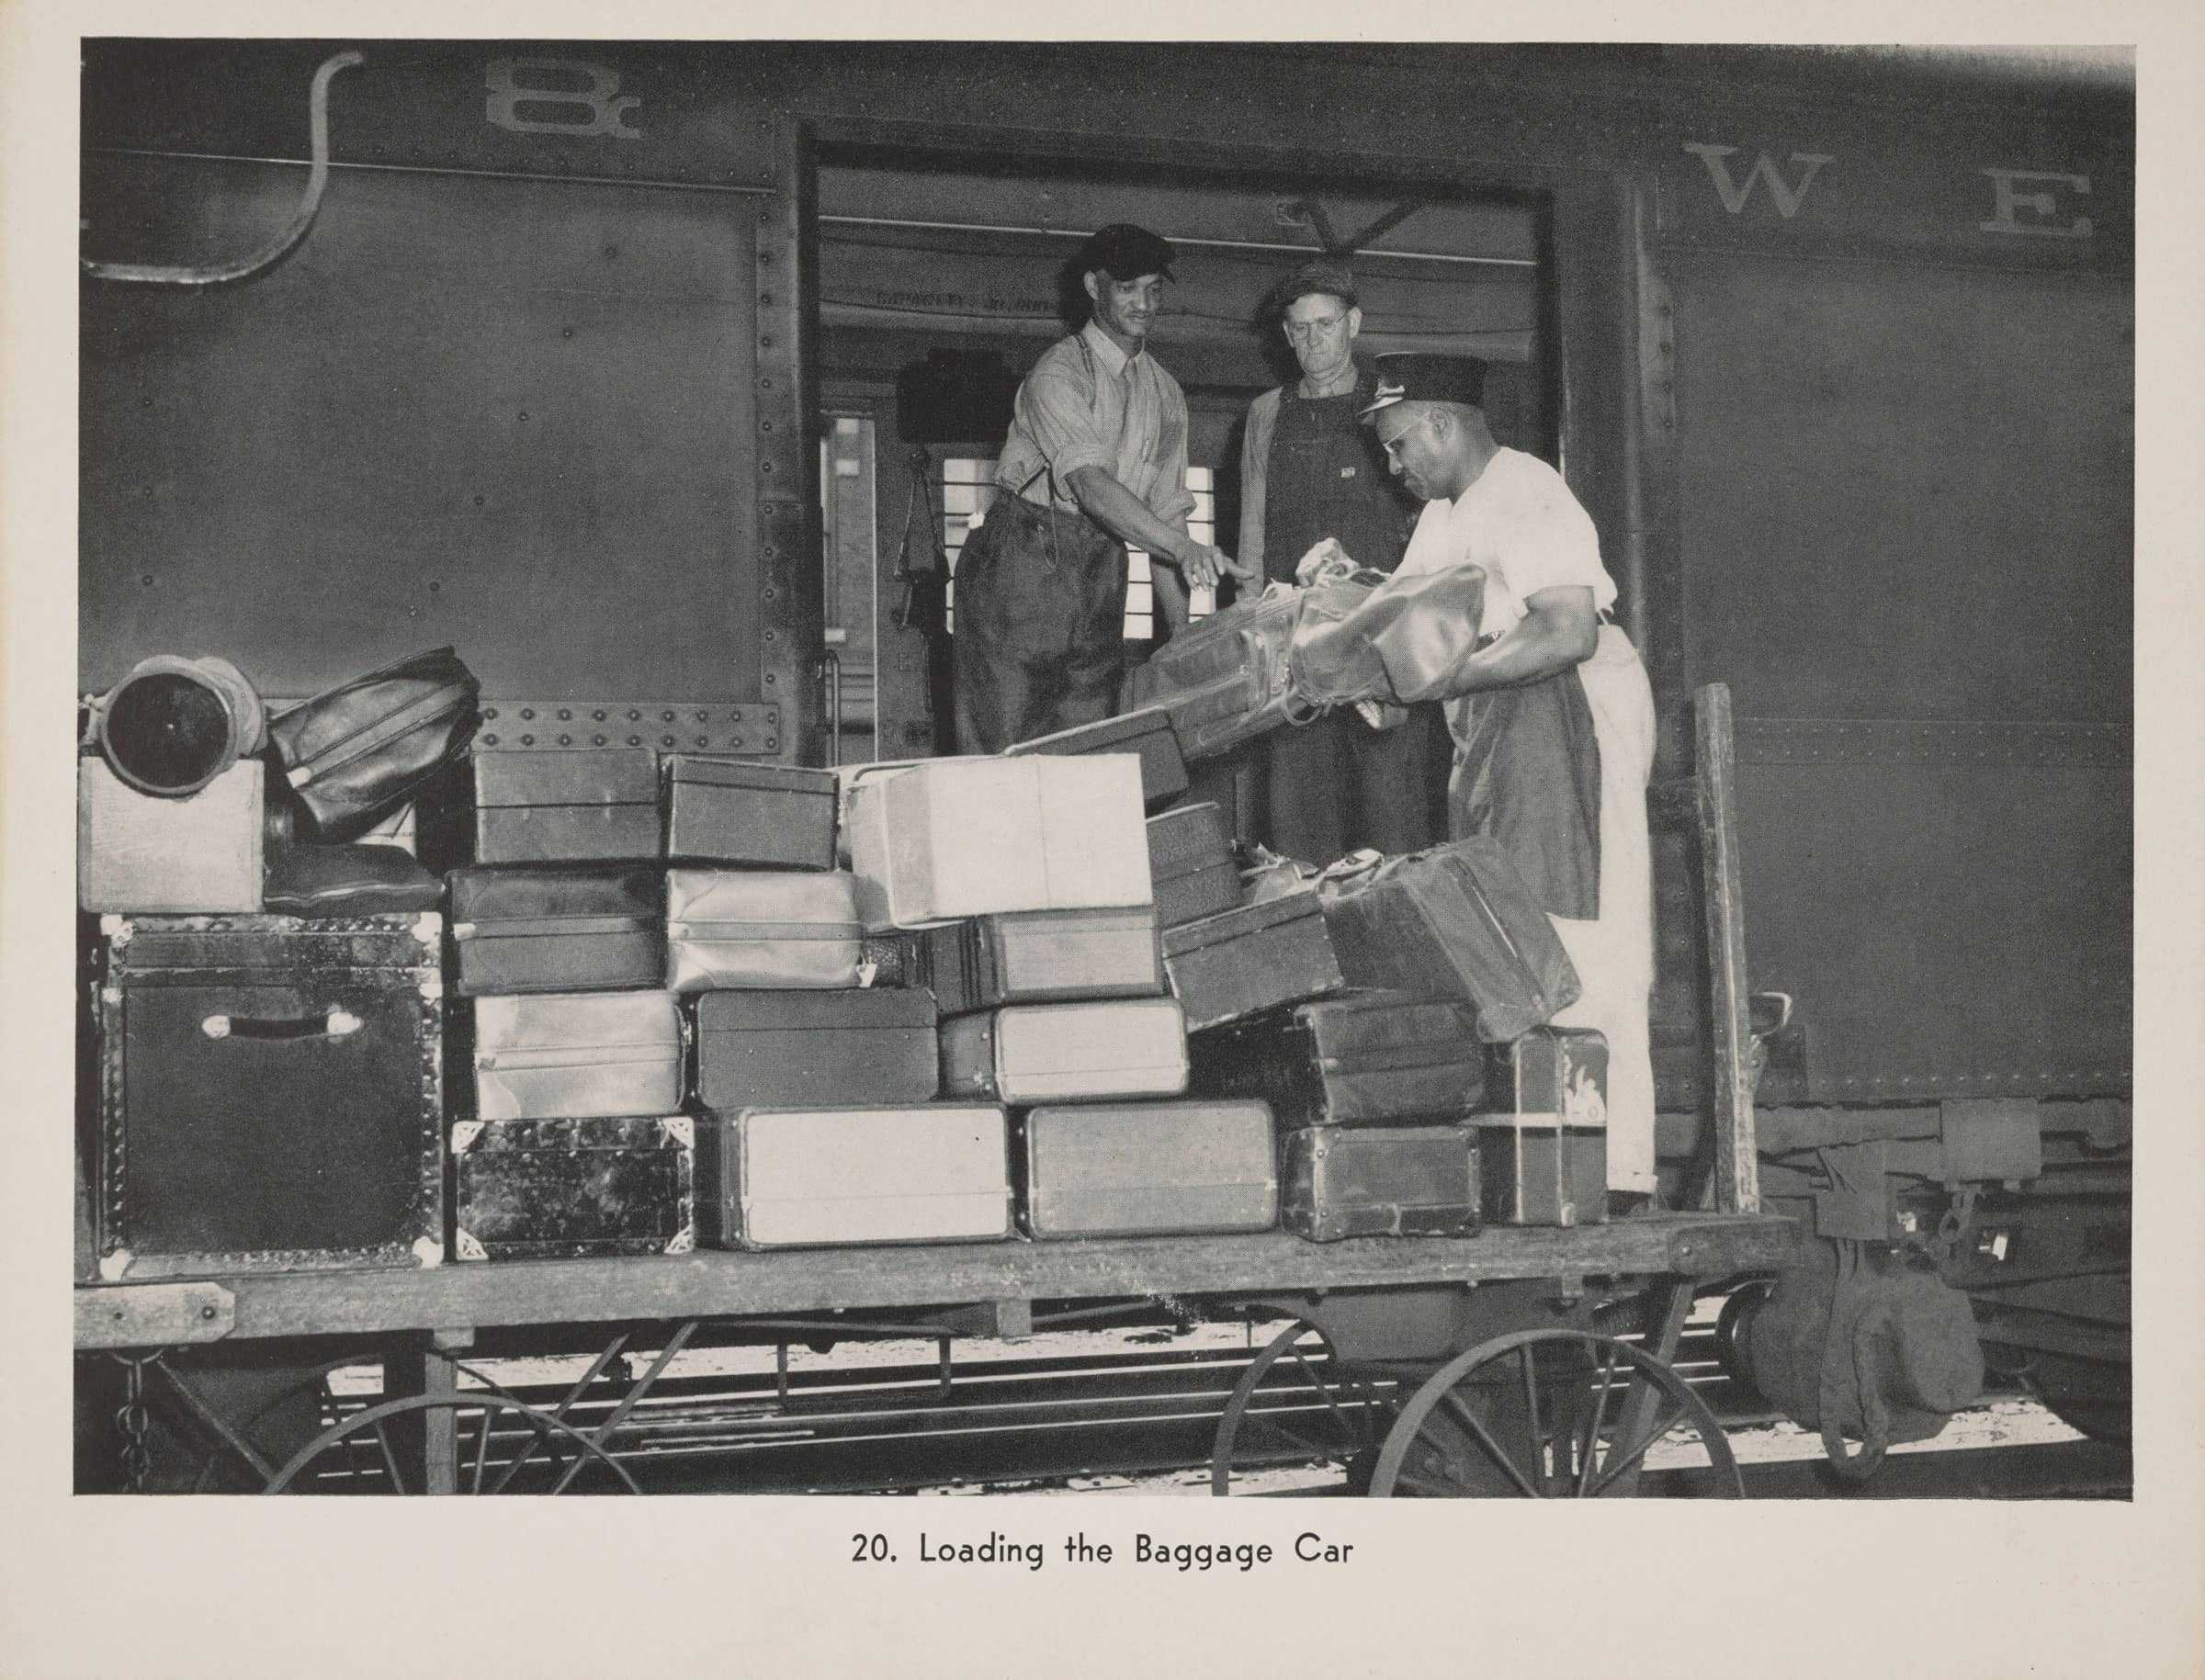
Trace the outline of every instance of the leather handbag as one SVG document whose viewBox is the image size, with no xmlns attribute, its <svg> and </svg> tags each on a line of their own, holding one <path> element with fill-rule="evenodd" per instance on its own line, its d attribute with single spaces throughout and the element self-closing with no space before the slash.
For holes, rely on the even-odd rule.
<svg viewBox="0 0 2205 1680">
<path fill-rule="evenodd" d="M 356 839 L 386 812 L 407 798 L 442 766 L 465 752 L 479 720 L 480 683 L 449 646 L 424 652 L 339 685 L 277 716 L 268 727 L 270 739 L 292 794 L 302 806 L 314 838 L 326 840 Z"/>
<path fill-rule="evenodd" d="M 1308 722 L 1320 709 L 1293 693 L 1289 678 L 1291 651 L 1300 639 L 1352 614 L 1372 592 L 1383 574 L 1359 570 L 1305 588 L 1273 581 L 1258 597 L 1226 609 L 1175 637 L 1146 662 L 1127 672 L 1121 710 L 1155 706 L 1166 710 L 1184 758 L 1192 761 L 1212 757 L 1278 727 Z"/>
<path fill-rule="evenodd" d="M 1288 687 L 1297 704 L 1319 708 L 1369 699 L 1401 705 L 1446 696 L 1449 681 L 1478 645 L 1486 575 L 1480 568 L 1465 565 L 1442 571 L 1388 578 L 1338 617 L 1308 620 L 1295 637 L 1290 655 Z"/>
<path fill-rule="evenodd" d="M 285 847 L 269 853 L 264 889 L 264 907 L 267 911 L 303 917 L 347 917 L 437 909 L 442 904 L 446 883 L 404 851 L 389 844 L 346 843 L 334 845 Z"/>
</svg>

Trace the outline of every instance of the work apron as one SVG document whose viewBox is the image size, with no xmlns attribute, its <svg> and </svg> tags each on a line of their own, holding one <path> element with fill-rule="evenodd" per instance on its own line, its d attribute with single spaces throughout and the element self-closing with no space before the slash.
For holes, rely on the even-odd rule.
<svg viewBox="0 0 2205 1680">
<path fill-rule="evenodd" d="M 1346 711 L 1331 713 L 1303 727 L 1273 732 L 1267 740 L 1263 838 L 1274 851 L 1320 865 L 1364 846 L 1393 855 L 1421 850 L 1438 838 L 1442 818 L 1435 795 L 1444 747 L 1436 705 L 1411 707 L 1406 723 L 1380 734 Z M 1391 573 L 1403 554 L 1409 514 L 1358 414 L 1372 399 L 1375 384 L 1366 372 L 1351 392 L 1309 400 L 1283 390 L 1265 466 L 1263 517 L 1266 578 L 1292 582 L 1297 562 L 1312 545 L 1330 536 L 1360 564 Z"/>
<path fill-rule="evenodd" d="M 1650 1193 L 1655 1189 L 1654 1092 L 1648 1020 L 1655 966 L 1651 851 L 1645 806 L 1656 739 L 1651 687 L 1633 644 L 1619 626 L 1602 624 L 1593 656 L 1573 670 L 1521 689 L 1490 691 L 1472 696 L 1467 739 L 1458 739 L 1450 790 L 1450 834 L 1489 833 L 1501 840 L 1544 904 L 1580 980 L 1579 999 L 1554 1018 L 1554 1025 L 1599 1030 L 1609 1044 L 1607 1169 L 1612 1190 Z"/>
<path fill-rule="evenodd" d="M 1123 546 L 1083 513 L 1036 505 L 1006 488 L 1000 491 L 963 548 L 955 571 L 953 655 L 955 718 L 958 753 L 993 753 L 1022 740 L 1109 716 L 1114 712 L 1123 664 L 1127 561 Z"/>
</svg>

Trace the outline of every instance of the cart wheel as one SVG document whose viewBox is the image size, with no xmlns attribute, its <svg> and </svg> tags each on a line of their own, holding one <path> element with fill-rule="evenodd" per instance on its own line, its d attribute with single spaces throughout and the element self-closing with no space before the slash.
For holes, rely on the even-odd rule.
<svg viewBox="0 0 2205 1680">
<path fill-rule="evenodd" d="M 414 1395 L 379 1404 L 343 1419 L 293 1456 L 273 1476 L 262 1492 L 279 1494 L 294 1487 L 315 1493 L 413 1493 L 385 1426 L 394 1417 L 416 1418 L 439 1410 L 454 1413 L 459 1492 L 470 1494 L 506 1492 L 560 1492 L 572 1477 L 555 1454 L 562 1442 L 575 1449 L 578 1458 L 605 1466 L 628 1494 L 640 1493 L 630 1472 L 588 1437 L 560 1419 L 500 1393 L 470 1392 L 460 1394 Z M 535 1459 L 539 1447 L 551 1449 L 545 1460 Z"/>
<path fill-rule="evenodd" d="M 1314 1325 L 1297 1319 L 1269 1342 L 1239 1379 L 1221 1415 L 1214 1441 L 1211 1472 L 1213 1495 L 1230 1496 L 1236 1470 L 1244 1477 L 1253 1469 L 1320 1462 L 1343 1467 L 1353 1482 L 1371 1460 L 1390 1410 L 1390 1398 L 1380 1393 L 1370 1375 L 1342 1362 L 1327 1337 Z M 1265 1389 L 1266 1380 L 1283 1360 L 1283 1381 Z"/>
<path fill-rule="evenodd" d="M 1403 1404 L 1373 1467 L 1371 1496 L 1465 1496 L 1602 1497 L 1635 1494 L 1641 1464 L 1653 1445 L 1680 1430 L 1705 1449 L 1720 1496 L 1743 1497 L 1744 1486 L 1719 1421 L 1669 1365 L 1637 1346 L 1607 1336 L 1567 1329 L 1534 1329 L 1505 1335 L 1471 1348 L 1442 1366 Z"/>
</svg>

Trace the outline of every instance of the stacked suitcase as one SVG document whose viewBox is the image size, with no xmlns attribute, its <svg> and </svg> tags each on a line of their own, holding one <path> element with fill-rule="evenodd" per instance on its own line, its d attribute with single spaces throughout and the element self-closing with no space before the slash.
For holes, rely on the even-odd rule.
<svg viewBox="0 0 2205 1680">
<path fill-rule="evenodd" d="M 85 886 L 135 913 L 107 919 L 100 1022 L 105 1087 L 91 1223 L 98 1273 L 109 1279 L 238 1268 L 682 1254 L 699 1245 L 734 1248 L 1292 1231 L 1309 1238 L 1469 1234 L 1483 1222 L 1563 1224 L 1601 1217 L 1604 1050 L 1596 1035 L 1537 1029 L 1498 1042 L 1447 975 L 1425 989 L 1371 965 L 1400 942 L 1337 935 L 1337 906 L 1291 867 L 1248 870 L 1219 807 L 1194 799 L 1169 713 L 1121 716 L 988 757 L 874 764 L 834 772 L 640 749 L 474 751 L 470 863 L 449 874 L 447 913 L 305 919 L 252 914 L 251 860 L 221 877 L 154 868 L 132 825 L 198 811 L 251 849 L 258 804 L 224 785 L 157 812 L 99 816 L 116 847 Z M 284 1119 L 307 1108 L 343 1117 L 301 1153 Z M 88 759 L 85 823 L 119 801 Z M 238 1130 L 231 1166 L 201 1157 Z M 290 1178 L 255 1163 L 298 1152 Z"/>
<path fill-rule="evenodd" d="M 1079 739 L 1030 744 L 1043 750 L 912 767 L 860 784 L 850 804 L 852 858 L 873 929 L 896 932 L 943 1017 L 939 1035 L 944 1093 L 1003 1104 L 1009 1111 L 1017 1225 L 1033 1239 L 1268 1230 L 1277 1219 L 1271 1117 L 1260 1100 L 1187 1101 L 1187 1038 L 1182 1010 L 1169 990 L 1144 819 L 1146 805 L 1184 789 L 1176 752 L 1142 751 L 1128 737 L 1159 738 L 1152 722 L 1117 718 L 1081 732 L 1105 750 L 1081 753 Z"/>
</svg>

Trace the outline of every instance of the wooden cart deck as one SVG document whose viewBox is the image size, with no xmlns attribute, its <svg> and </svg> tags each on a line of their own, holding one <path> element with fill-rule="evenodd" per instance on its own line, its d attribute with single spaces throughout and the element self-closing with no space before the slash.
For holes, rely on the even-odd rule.
<svg viewBox="0 0 2205 1680">
<path fill-rule="evenodd" d="M 241 1275 L 214 1280 L 79 1286 L 75 1294 L 74 1346 L 81 1351 L 327 1335 L 373 1335 L 518 1325 L 762 1317 L 910 1307 L 944 1307 L 1154 1295 L 1206 1296 L 1308 1292 L 1548 1277 L 1675 1276 L 1708 1279 L 1779 1264 L 1791 1227 L 1781 1217 L 1699 1213 L 1660 1213 L 1575 1229 L 1495 1228 L 1468 1238 L 1364 1238 L 1317 1245 L 1282 1232 L 1240 1236 L 1107 1239 L 747 1253 L 701 1252 L 678 1257 L 449 1264 L 427 1269 Z"/>
</svg>

